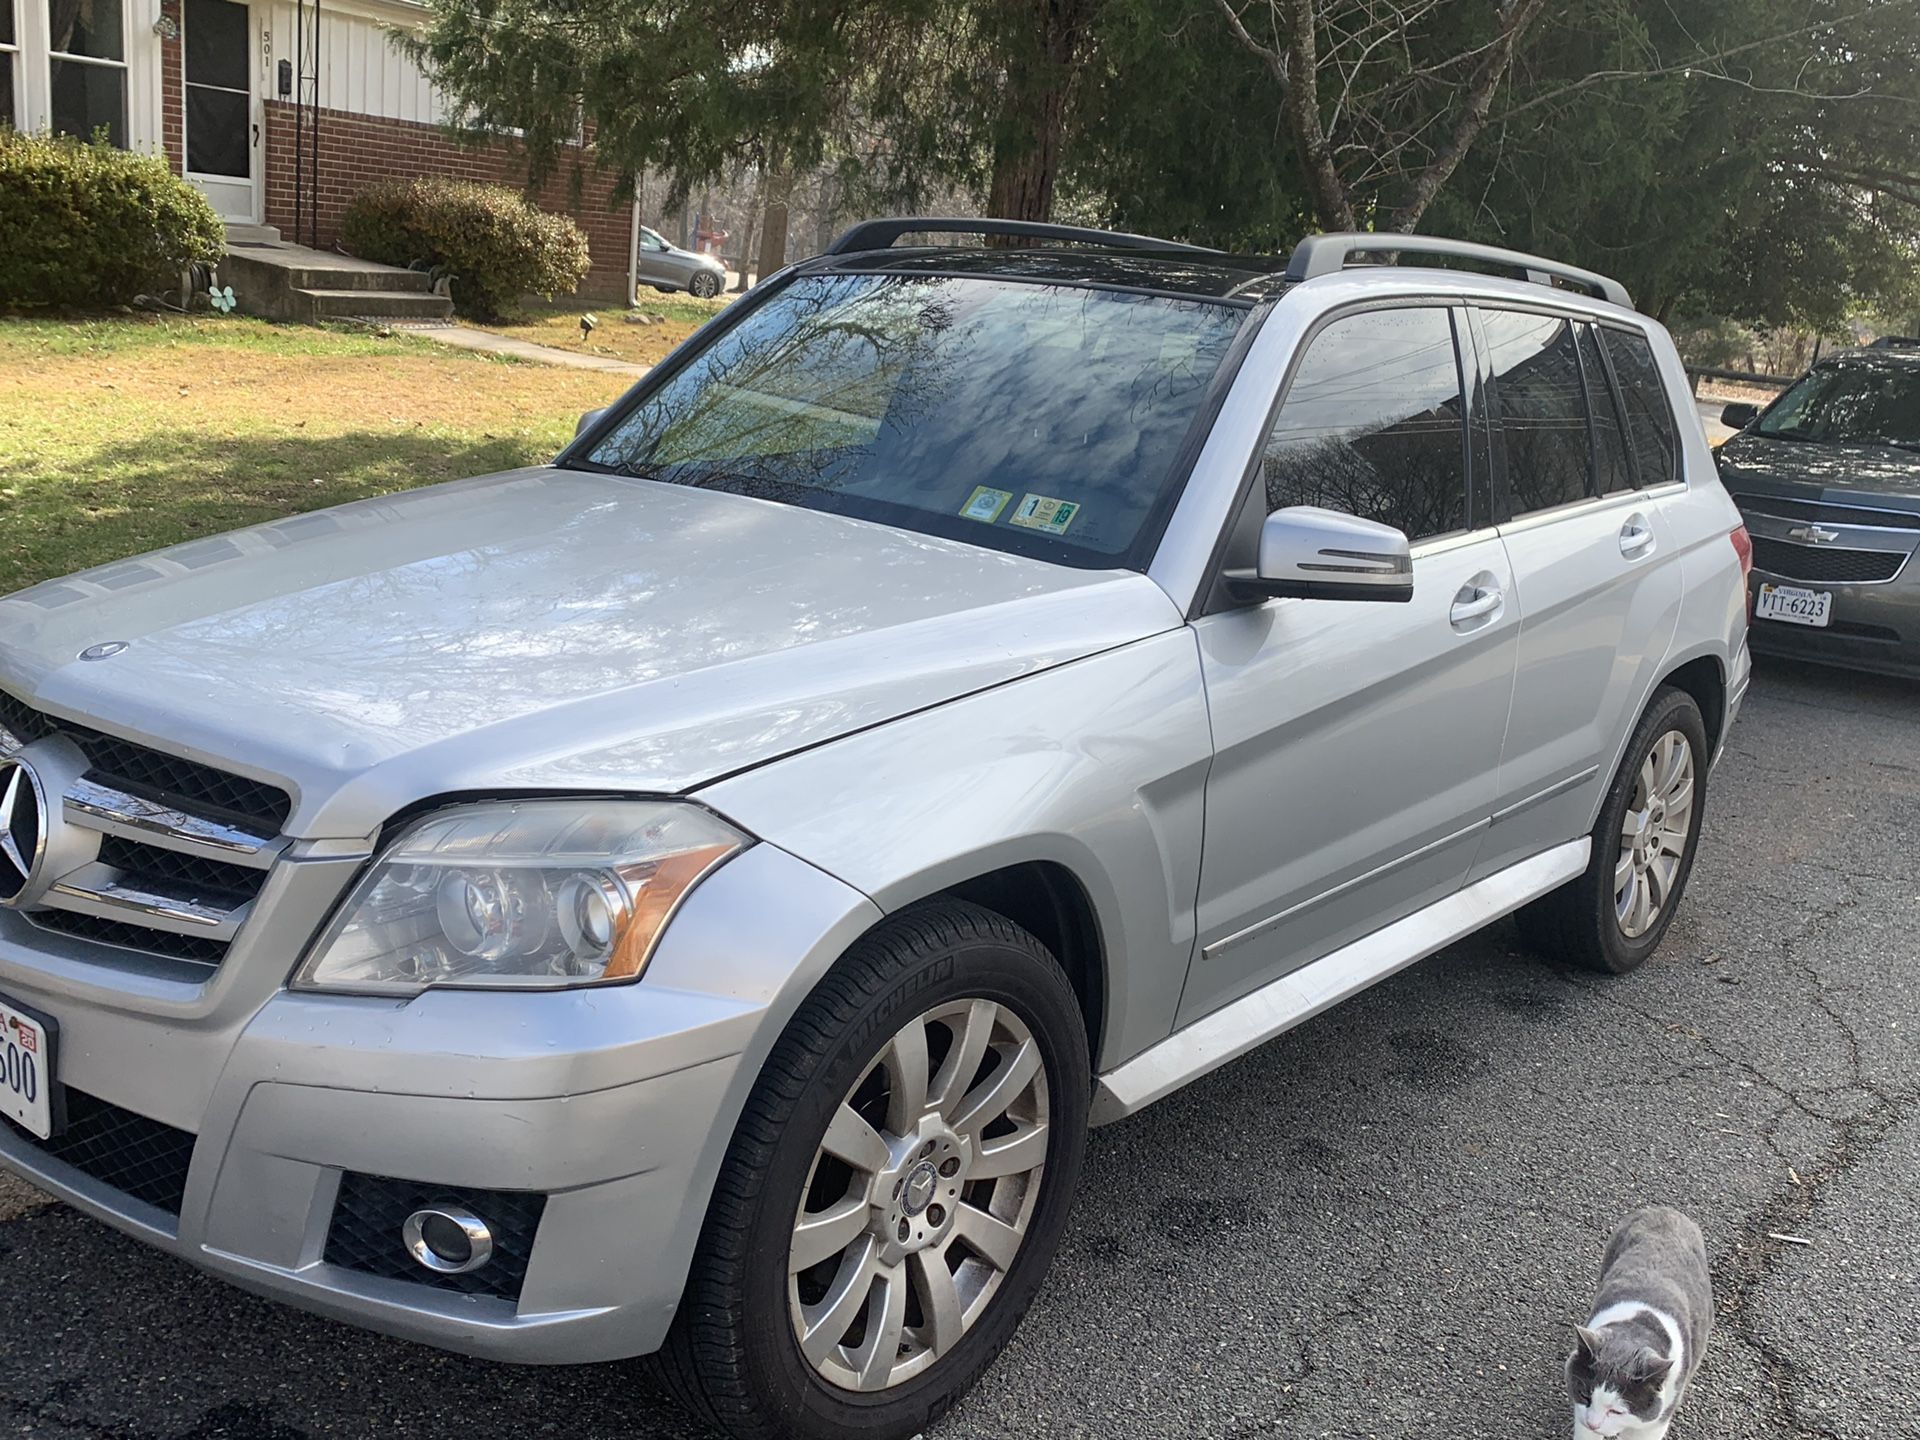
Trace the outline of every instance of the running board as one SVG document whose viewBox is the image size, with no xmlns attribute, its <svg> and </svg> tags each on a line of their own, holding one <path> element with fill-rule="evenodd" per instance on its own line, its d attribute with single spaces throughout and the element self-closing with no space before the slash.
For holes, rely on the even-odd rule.
<svg viewBox="0 0 1920 1440">
<path fill-rule="evenodd" d="M 1092 1105 L 1091 1122 L 1097 1126 L 1123 1119 L 1380 981 L 1459 940 L 1580 875 L 1588 866 L 1592 840 L 1584 838 L 1561 845 L 1485 878 L 1452 895 L 1274 981 L 1188 1025 L 1100 1078 Z"/>
</svg>

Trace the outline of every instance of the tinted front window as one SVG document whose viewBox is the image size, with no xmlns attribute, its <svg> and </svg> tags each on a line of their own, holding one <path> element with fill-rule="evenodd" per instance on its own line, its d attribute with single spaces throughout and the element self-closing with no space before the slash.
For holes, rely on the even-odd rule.
<svg viewBox="0 0 1920 1440">
<path fill-rule="evenodd" d="M 1209 384 L 1247 311 L 1221 303 L 983 279 L 844 275 L 803 277 L 745 317 L 642 402 L 588 457 L 593 464 L 673 483 L 709 487 L 855 516 L 1083 566 L 1143 565 L 1174 494 L 1176 459 Z"/>
<path fill-rule="evenodd" d="M 1677 477 L 1677 436 L 1672 410 L 1650 345 L 1645 337 L 1604 327 L 1599 333 L 1613 368 L 1628 421 L 1629 436 L 1638 464 L 1638 479 L 1642 487 L 1664 483 Z"/>
<path fill-rule="evenodd" d="M 1839 444 L 1878 444 L 1920 449 L 1920 365 L 1840 365 L 1823 367 L 1802 378 L 1771 407 L 1754 427 L 1759 434 L 1776 438 Z"/>
<path fill-rule="evenodd" d="M 1633 489 L 1633 478 L 1621 423 L 1597 340 L 1590 326 L 1582 325 L 1577 333 L 1593 440 L 1593 460 L 1597 490 L 1602 495 Z"/>
<path fill-rule="evenodd" d="M 1462 384 L 1451 318 L 1444 308 L 1414 308 L 1364 312 L 1333 322 L 1315 338 L 1296 372 L 1269 437 L 1262 463 L 1269 511 L 1292 505 L 1319 506 L 1390 524 L 1415 540 L 1463 528 L 1467 523 L 1467 474 L 1464 449 Z"/>
<path fill-rule="evenodd" d="M 1484 311 L 1483 326 L 1491 351 L 1506 454 L 1506 470 L 1512 512 L 1523 514 L 1580 500 L 1589 493 L 1589 444 L 1582 374 L 1577 357 L 1575 325 L 1564 318 L 1514 312 Z"/>
</svg>

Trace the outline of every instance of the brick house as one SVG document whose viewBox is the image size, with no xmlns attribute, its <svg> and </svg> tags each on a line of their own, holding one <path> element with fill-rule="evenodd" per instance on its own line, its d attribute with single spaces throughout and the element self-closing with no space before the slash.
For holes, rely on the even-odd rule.
<svg viewBox="0 0 1920 1440">
<path fill-rule="evenodd" d="M 0 118 L 20 128 L 86 135 L 104 127 L 114 143 L 134 149 L 163 149 L 175 170 L 203 191 L 237 238 L 274 226 L 288 238 L 332 248 L 342 212 L 356 190 L 374 178 L 441 174 L 521 186 L 526 172 L 510 141 L 478 148 L 454 144 L 444 128 L 445 106 L 427 76 L 389 42 L 388 31 L 420 26 L 426 9 L 414 0 L 50 0 L 0 0 Z M 584 165 L 578 195 L 569 174 L 556 175 L 535 198 L 546 209 L 572 214 L 590 238 L 593 268 L 582 290 L 600 297 L 624 295 L 635 211 L 612 198 L 613 179 Z"/>
</svg>

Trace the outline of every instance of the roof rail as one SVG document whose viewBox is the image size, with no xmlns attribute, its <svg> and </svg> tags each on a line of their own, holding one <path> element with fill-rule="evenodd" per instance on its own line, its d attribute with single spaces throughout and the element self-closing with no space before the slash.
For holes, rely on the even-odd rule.
<svg viewBox="0 0 1920 1440">
<path fill-rule="evenodd" d="M 1293 252 L 1286 273 L 1288 279 L 1297 282 L 1341 271 L 1356 254 L 1390 254 L 1440 257 L 1469 260 L 1517 272 L 1521 279 L 1548 286 L 1556 280 L 1568 282 L 1602 299 L 1629 309 L 1633 308 L 1630 294 L 1620 282 L 1587 270 L 1516 251 L 1438 237 L 1389 233 L 1331 233 L 1305 237 Z"/>
<path fill-rule="evenodd" d="M 1140 249 L 1216 256 L 1219 252 L 1192 245 L 1137 234 L 1039 222 L 992 218 L 906 216 L 871 220 L 855 224 L 834 241 L 825 254 L 838 255 L 890 248 L 903 234 L 918 233 L 1020 237 L 1066 241 L 1118 249 Z"/>
</svg>

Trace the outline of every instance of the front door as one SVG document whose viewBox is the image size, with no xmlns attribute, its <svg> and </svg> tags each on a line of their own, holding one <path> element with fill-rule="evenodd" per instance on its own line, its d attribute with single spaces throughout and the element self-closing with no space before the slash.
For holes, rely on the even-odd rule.
<svg viewBox="0 0 1920 1440">
<path fill-rule="evenodd" d="M 1461 370 L 1455 335 L 1460 315 L 1440 305 L 1365 310 L 1335 319 L 1312 339 L 1273 423 L 1255 489 L 1266 510 L 1314 504 L 1391 524 L 1415 542 L 1411 603 L 1281 599 L 1207 615 L 1195 621 L 1217 754 L 1208 779 L 1199 910 L 1199 942 L 1177 1022 L 1182 1024 L 1460 888 L 1489 824 L 1514 677 L 1520 619 L 1510 567 L 1486 496 L 1480 443 L 1469 447 L 1467 417 L 1478 369 Z"/>
<path fill-rule="evenodd" d="M 221 219 L 239 224 L 259 221 L 260 118 L 258 114 L 249 6 L 230 0 L 185 0 L 183 12 L 185 169 L 188 179 L 204 192 Z"/>
</svg>

